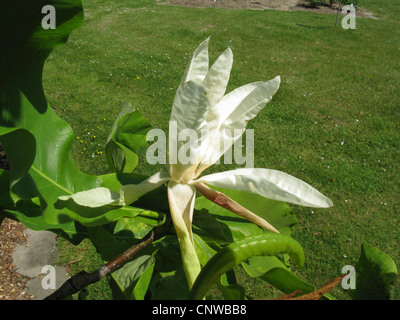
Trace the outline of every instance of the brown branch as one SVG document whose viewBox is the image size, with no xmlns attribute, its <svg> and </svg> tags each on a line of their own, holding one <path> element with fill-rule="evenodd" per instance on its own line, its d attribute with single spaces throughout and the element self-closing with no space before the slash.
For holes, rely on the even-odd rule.
<svg viewBox="0 0 400 320">
<path fill-rule="evenodd" d="M 297 290 L 293 292 L 288 294 L 284 295 L 277 299 L 275 300 L 288 300 L 294 297 L 298 294 L 302 293 L 302 291 L 301 290 Z"/>
<path fill-rule="evenodd" d="M 58 289 L 53 293 L 43 300 L 60 300 L 80 291 L 87 286 L 96 282 L 100 280 L 130 259 L 137 253 L 142 249 L 152 243 L 154 239 L 154 235 L 153 230 L 148 239 L 138 244 L 133 246 L 111 261 L 94 271 L 95 272 L 88 273 L 84 270 L 80 272 L 73 276 L 68 280 Z"/>
<path fill-rule="evenodd" d="M 199 184 L 195 184 L 196 189 L 206 198 L 211 201 L 228 210 L 239 215 L 240 216 L 261 227 L 272 232 L 279 233 L 279 231 L 272 226 L 272 225 L 262 218 L 250 211 L 245 208 L 233 200 L 223 193 L 212 189 L 202 183 L 197 183 Z"/>
<path fill-rule="evenodd" d="M 328 293 L 336 286 L 341 282 L 345 275 L 337 277 L 331 280 L 318 290 L 311 292 L 307 294 L 296 297 L 292 297 L 299 292 L 295 290 L 295 293 L 283 296 L 277 300 L 319 300 L 324 294 Z"/>
</svg>

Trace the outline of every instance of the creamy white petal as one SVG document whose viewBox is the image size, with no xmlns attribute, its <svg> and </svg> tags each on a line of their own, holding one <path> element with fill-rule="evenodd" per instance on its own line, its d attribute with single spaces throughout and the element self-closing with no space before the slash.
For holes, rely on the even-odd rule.
<svg viewBox="0 0 400 320">
<path fill-rule="evenodd" d="M 262 81 L 257 81 L 259 82 L 250 83 L 235 89 L 224 96 L 219 100 L 217 104 L 213 109 L 212 118 L 210 114 L 207 118 L 210 128 L 217 129 L 227 118 L 245 97 L 251 93 L 255 88 L 263 83 Z"/>
<path fill-rule="evenodd" d="M 228 48 L 217 59 L 209 70 L 203 82 L 203 86 L 205 87 L 210 104 L 210 108 L 209 113 L 207 117 L 207 122 L 214 116 L 214 107 L 219 100 L 224 96 L 229 79 L 232 66 L 233 62 L 233 54 L 230 48 Z"/>
<path fill-rule="evenodd" d="M 192 230 L 192 221 L 194 206 L 196 191 L 195 187 L 184 184 L 179 184 L 172 181 L 168 183 L 168 197 L 170 210 L 172 219 L 177 235 L 181 251 L 182 259 L 187 280 L 190 288 L 191 288 L 200 271 L 200 265 L 194 246 Z"/>
<path fill-rule="evenodd" d="M 189 129 L 200 130 L 204 124 L 208 111 L 208 101 L 205 88 L 200 82 L 190 81 L 183 84 L 178 88 L 173 104 L 171 112 L 170 121 L 176 121 L 178 132 L 184 129 L 191 128 Z"/>
<path fill-rule="evenodd" d="M 72 198 L 74 202 L 81 206 L 89 207 L 93 208 L 100 207 L 108 205 L 116 205 L 116 206 L 120 205 L 120 195 L 115 192 L 103 187 L 98 187 L 100 188 L 96 188 L 84 191 L 68 196 L 62 196 L 58 197 L 59 200 L 66 201 Z"/>
<path fill-rule="evenodd" d="M 283 172 L 275 170 L 259 168 L 244 168 L 207 175 L 191 182 L 189 184 L 204 183 L 218 187 L 245 191 L 257 194 L 269 199 L 287 202 L 308 207 L 325 208 L 332 206 L 332 201 L 317 190 L 305 182 L 301 180 Z"/>
<path fill-rule="evenodd" d="M 265 106 L 272 98 L 279 88 L 280 82 L 280 77 L 278 76 L 273 79 L 258 85 L 255 89 L 250 92 L 228 116 L 223 123 L 224 126 L 229 127 L 233 125 L 236 127 L 238 127 L 239 122 L 245 126 L 249 120 L 253 119 Z"/>
<path fill-rule="evenodd" d="M 164 183 L 172 179 L 170 177 L 167 172 L 159 172 L 138 184 L 131 184 L 125 185 L 120 188 L 120 201 L 122 205 L 128 205 L 135 201 L 142 196 L 147 193 L 159 187 Z"/>
<path fill-rule="evenodd" d="M 208 38 L 200 44 L 193 54 L 190 61 L 187 66 L 184 74 L 181 81 L 181 84 L 190 81 L 203 81 L 208 71 L 209 67 L 208 46 L 209 38 Z"/>
<path fill-rule="evenodd" d="M 229 149 L 242 135 L 246 128 L 248 121 L 254 118 L 266 105 L 279 88 L 280 80 L 279 76 L 267 82 L 256 82 L 242 87 L 235 93 L 231 93 L 232 96 L 228 99 L 220 102 L 215 110 L 218 114 L 215 119 L 209 123 L 210 133 L 207 140 L 203 145 L 201 152 L 201 163 L 196 171 L 198 175 L 222 157 Z M 233 103 L 229 106 L 228 102 Z"/>
<path fill-rule="evenodd" d="M 171 176 L 175 181 L 186 181 L 191 179 L 199 161 L 200 149 L 203 142 L 207 138 L 208 130 L 208 125 L 206 121 L 206 117 L 208 112 L 208 101 L 204 87 L 199 82 L 189 81 L 179 87 L 173 104 L 170 121 L 170 125 L 168 161 L 169 166 L 168 169 Z M 192 155 L 190 163 L 185 164 L 179 162 L 178 154 L 182 147 L 190 142 L 190 151 Z M 178 135 L 188 129 L 192 130 L 195 134 L 195 138 L 188 141 L 179 141 Z M 176 122 L 176 132 L 172 132 L 171 128 Z"/>
</svg>

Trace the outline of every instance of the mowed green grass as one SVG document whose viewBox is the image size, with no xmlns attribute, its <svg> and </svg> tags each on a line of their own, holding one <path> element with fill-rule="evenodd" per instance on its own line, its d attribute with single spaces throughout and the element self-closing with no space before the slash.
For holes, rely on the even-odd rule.
<svg viewBox="0 0 400 320">
<path fill-rule="evenodd" d="M 300 223 L 292 235 L 303 245 L 307 262 L 299 276 L 318 287 L 340 274 L 343 266 L 356 264 L 360 253 L 360 246 L 365 241 L 385 252 L 400 266 L 399 199 L 399 179 L 400 53 L 400 10 L 395 0 L 363 1 L 364 7 L 372 11 L 379 19 L 356 18 L 356 30 L 344 30 L 339 26 L 333 31 L 336 16 L 303 12 L 200 9 L 155 5 L 153 1 L 109 1 L 85 0 L 85 24 L 72 33 L 66 45 L 56 48 L 44 67 L 44 87 L 48 100 L 60 116 L 70 123 L 77 138 L 72 150 L 77 164 L 84 172 L 99 174 L 108 172 L 104 151 L 104 144 L 115 117 L 124 101 L 129 101 L 149 119 L 154 127 L 166 130 L 173 99 L 191 52 L 210 35 L 210 58 L 212 63 L 227 47 L 233 48 L 234 60 L 228 91 L 253 81 L 268 80 L 280 74 L 282 82 L 278 92 L 267 106 L 247 127 L 254 130 L 255 166 L 281 170 L 304 180 L 332 199 L 334 206 L 329 209 L 314 209 L 292 206 Z M 149 166 L 143 150 L 137 171 L 152 175 L 163 166 Z M 339 286 L 332 293 L 340 299 L 346 299 L 350 296 Z M 213 167 L 210 171 L 234 170 L 235 166 L 221 164 Z M 392 289 L 392 298 L 400 299 L 400 287 L 398 283 Z M 265 286 L 256 285 L 256 296 L 262 295 Z"/>
</svg>

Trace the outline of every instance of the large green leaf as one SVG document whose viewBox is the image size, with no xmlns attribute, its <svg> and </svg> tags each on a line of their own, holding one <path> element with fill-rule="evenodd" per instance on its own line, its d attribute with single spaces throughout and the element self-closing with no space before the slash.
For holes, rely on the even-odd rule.
<svg viewBox="0 0 400 320">
<path fill-rule="evenodd" d="M 26 130 L 32 134 L 36 143 L 37 151 L 32 165 L 29 171 L 29 178 L 24 178 L 32 188 L 36 185 L 38 190 L 29 196 L 38 195 L 39 191 L 47 202 L 44 206 L 51 210 L 57 193 L 63 193 L 74 185 L 96 184 L 96 179 L 82 174 L 74 167 L 71 156 L 68 152 L 74 138 L 70 127 L 56 115 L 47 103 L 43 91 L 41 77 L 45 60 L 53 48 L 64 43 L 67 39 L 70 32 L 81 24 L 83 20 L 83 13 L 80 0 L 62 1 L 58 0 L 46 1 L 20 1 L 5 2 L 1 9 L 0 27 L 2 31 L 0 40 L 2 44 L 0 54 L 0 127 L 14 127 Z M 42 29 L 41 22 L 44 16 L 40 11 L 45 4 L 52 5 L 56 10 L 56 29 Z M 20 188 L 16 187 L 16 196 L 26 197 L 26 188 Z M 46 223 L 59 224 L 55 219 L 47 219 Z M 20 166 L 17 171 L 21 172 L 26 166 Z M 17 152 L 9 150 L 11 154 Z"/>
<path fill-rule="evenodd" d="M 102 186 L 103 182 L 101 178 L 83 173 L 76 167 L 71 154 L 71 147 L 75 137 L 69 125 L 57 116 L 47 103 L 42 86 L 42 73 L 45 59 L 56 46 L 66 42 L 70 32 L 82 24 L 83 16 L 81 0 L 61 0 L 39 1 L 21 0 L 7 2 L 2 6 L 0 24 L 1 32 L 0 71 L 0 124 L 2 136 L 10 135 L 10 128 L 19 128 L 12 134 L 26 135 L 30 132 L 36 142 L 36 154 L 28 173 L 23 177 L 19 177 L 26 171 L 29 158 L 23 159 L 18 155 L 17 160 L 11 159 L 19 166 L 12 169 L 11 178 L 16 184 L 13 190 L 16 196 L 22 199 L 40 197 L 44 224 L 60 226 L 75 220 L 83 225 L 91 227 L 111 222 L 123 217 L 134 217 L 139 214 L 154 215 L 149 211 L 131 207 L 116 208 L 110 207 L 99 210 L 92 210 L 66 202 L 58 202 L 58 197 L 68 195 Z M 133 116 L 127 114 L 126 129 L 118 128 L 123 139 L 124 135 L 139 131 L 148 126 L 146 120 L 136 111 Z M 41 12 L 43 5 L 53 5 L 56 11 L 56 29 L 43 29 L 41 23 L 44 16 Z M 135 136 L 134 142 L 140 145 L 147 142 L 143 133 Z M 19 150 L 32 154 L 31 150 L 35 144 L 31 143 L 29 148 Z M 118 180 L 115 174 L 111 179 Z"/>
<path fill-rule="evenodd" d="M 396 282 L 397 278 L 397 268 L 391 257 L 368 243 L 363 243 L 359 260 L 355 267 L 356 271 L 356 289 L 351 291 L 355 299 L 360 299 L 383 300 L 390 299 L 390 286 Z"/>
<path fill-rule="evenodd" d="M 134 170 L 138 163 L 138 158 L 137 153 L 141 147 L 146 146 L 146 135 L 151 127 L 150 122 L 142 116 L 140 112 L 136 111 L 134 107 L 132 107 L 130 103 L 126 102 L 121 109 L 121 110 L 111 129 L 106 145 L 106 154 L 109 165 L 114 172 L 122 172 L 129 173 Z"/>
</svg>

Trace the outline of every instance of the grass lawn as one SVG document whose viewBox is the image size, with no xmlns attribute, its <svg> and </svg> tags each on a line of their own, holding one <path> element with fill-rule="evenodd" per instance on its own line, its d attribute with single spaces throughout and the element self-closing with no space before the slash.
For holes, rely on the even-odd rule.
<svg viewBox="0 0 400 320">
<path fill-rule="evenodd" d="M 85 24 L 72 33 L 66 45 L 56 48 L 46 63 L 44 71 L 44 89 L 49 102 L 61 117 L 71 124 L 77 138 L 73 148 L 74 157 L 81 170 L 95 174 L 105 173 L 108 169 L 104 154 L 104 144 L 113 121 L 124 101 L 129 101 L 150 120 L 154 128 L 167 130 L 172 101 L 190 55 L 200 42 L 211 35 L 210 54 L 211 62 L 229 46 L 233 49 L 234 62 L 228 91 L 250 82 L 271 79 L 279 74 L 282 80 L 281 87 L 270 103 L 247 127 L 255 130 L 255 166 L 281 170 L 306 181 L 330 198 L 335 205 L 329 209 L 314 209 L 292 206 L 300 223 L 292 236 L 303 245 L 306 256 L 306 266 L 298 275 L 318 287 L 340 274 L 343 266 L 356 264 L 362 243 L 366 241 L 390 255 L 399 268 L 400 264 L 399 202 L 400 110 L 400 8 L 396 0 L 361 1 L 361 5 L 375 14 L 379 19 L 356 18 L 356 30 L 333 29 L 336 16 L 304 12 L 203 9 L 163 6 L 155 5 L 154 1 L 115 1 L 85 0 Z M 152 175 L 161 168 L 147 164 L 144 151 L 137 171 Z M 332 293 L 340 299 L 348 299 L 348 293 L 339 286 Z M 400 299 L 400 286 L 398 282 L 392 289 L 392 299 Z M 222 171 L 236 166 L 223 164 L 212 167 L 212 171 Z M 261 297 L 266 288 L 257 283 L 254 295 Z"/>
</svg>

